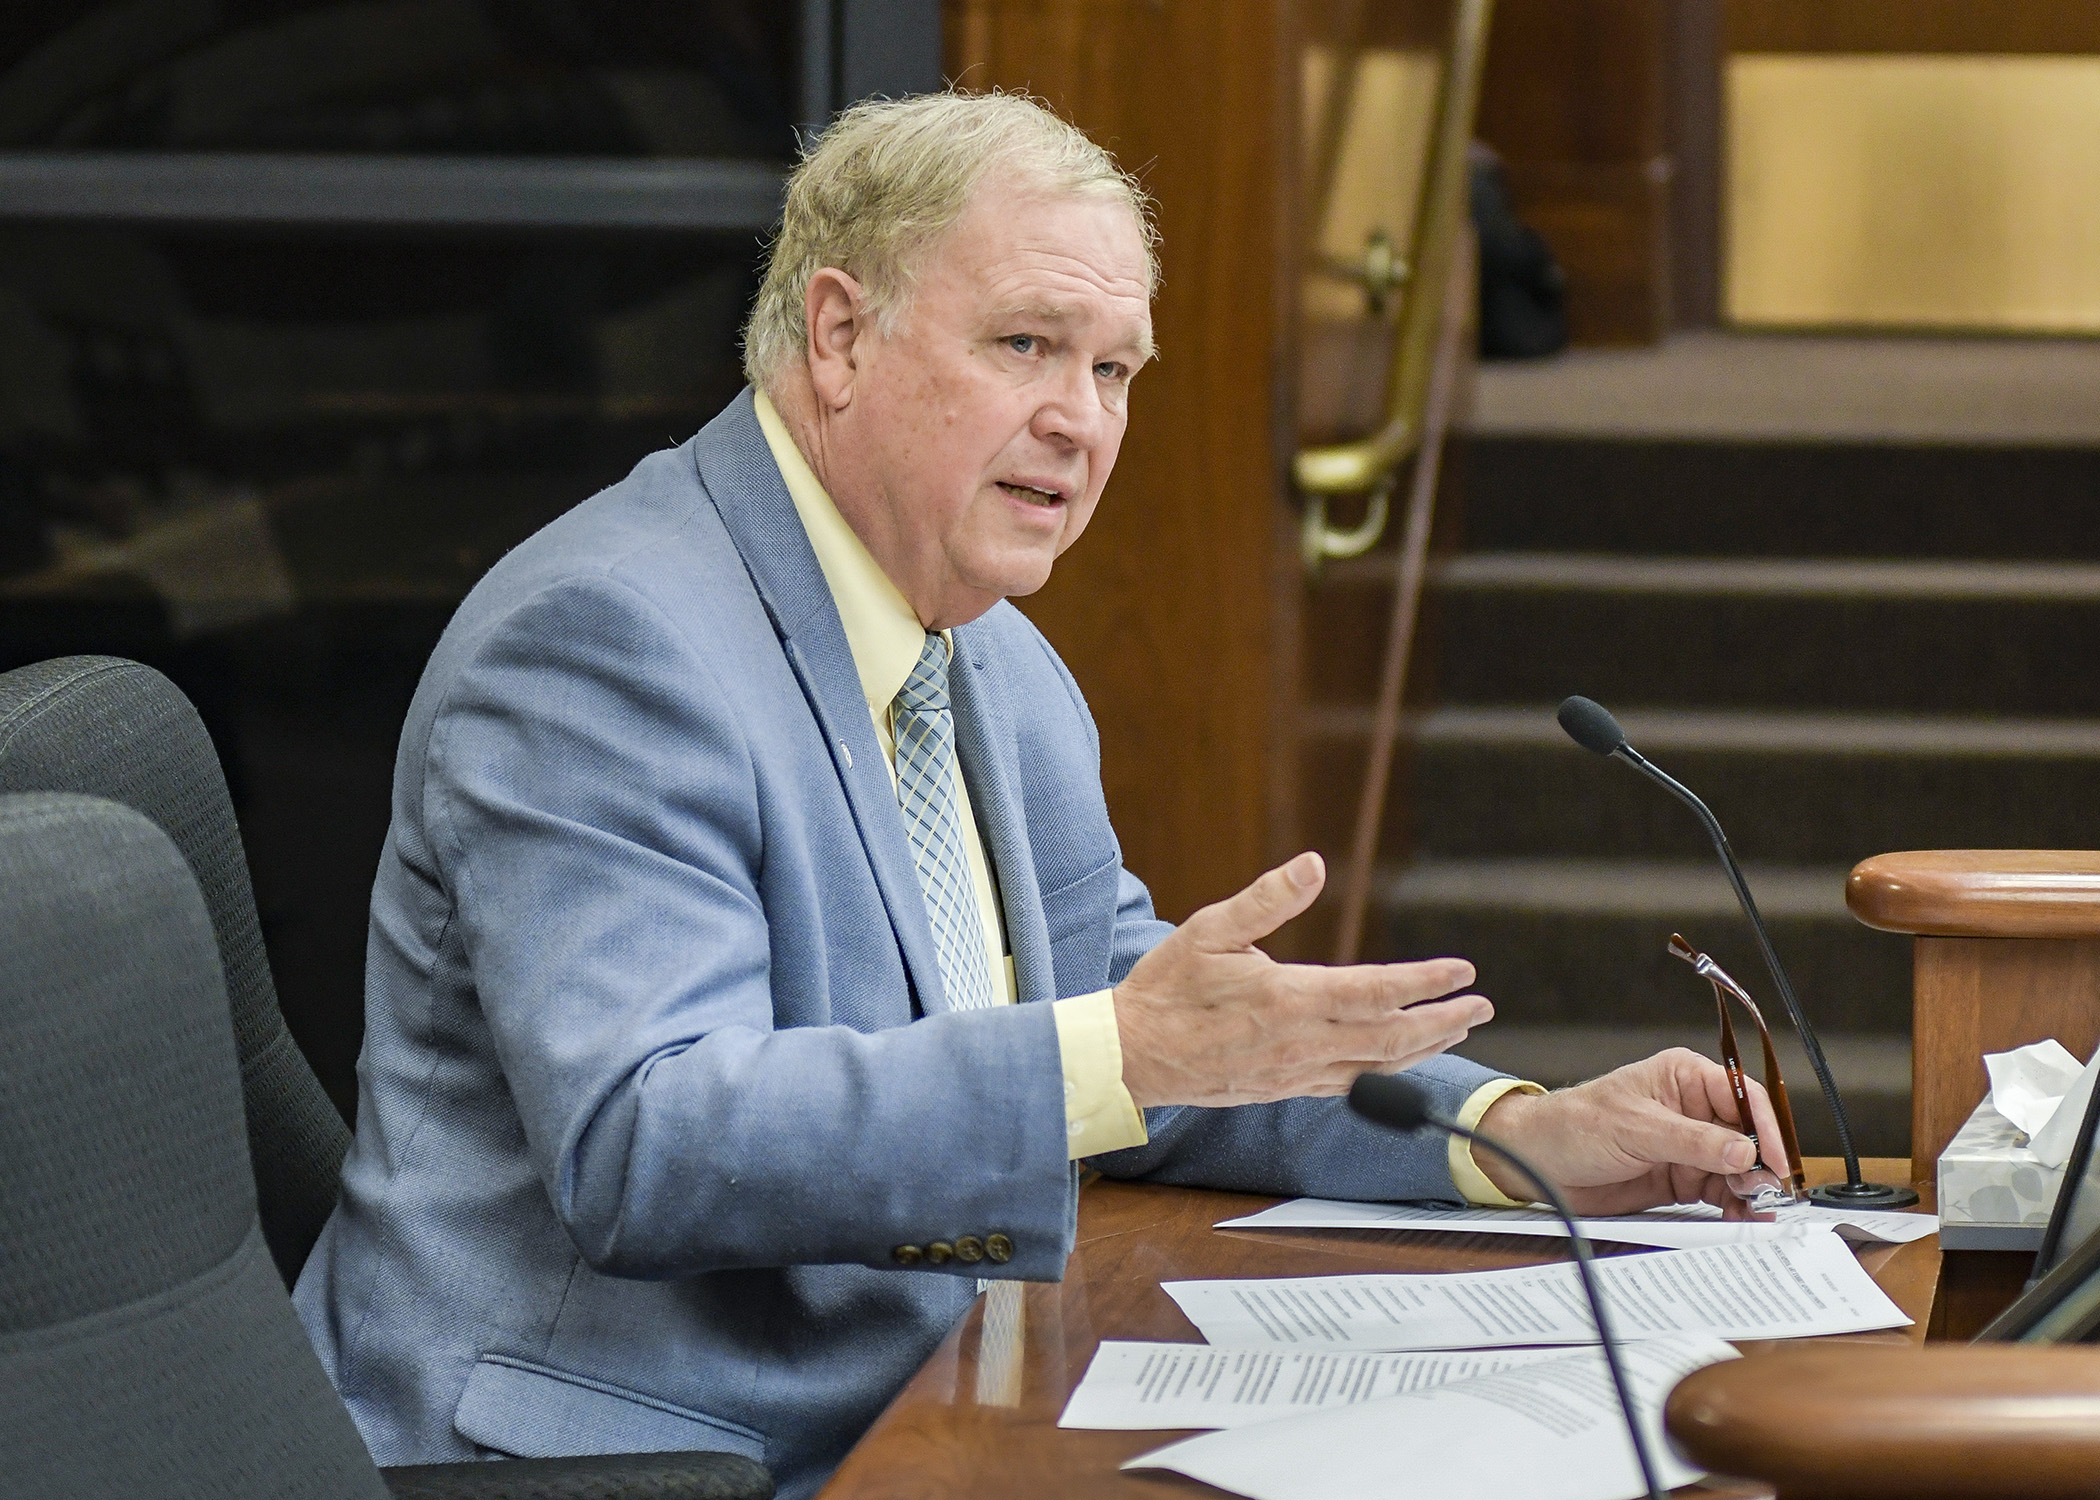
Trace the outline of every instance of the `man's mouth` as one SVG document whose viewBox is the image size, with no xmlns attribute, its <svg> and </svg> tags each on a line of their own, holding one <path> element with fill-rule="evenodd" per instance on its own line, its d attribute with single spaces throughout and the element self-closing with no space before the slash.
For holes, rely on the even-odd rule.
<svg viewBox="0 0 2100 1500">
<path fill-rule="evenodd" d="M 1058 491 L 1016 482 L 998 481 L 998 488 L 1028 504 L 1048 507 L 1063 504 L 1064 496 Z"/>
</svg>

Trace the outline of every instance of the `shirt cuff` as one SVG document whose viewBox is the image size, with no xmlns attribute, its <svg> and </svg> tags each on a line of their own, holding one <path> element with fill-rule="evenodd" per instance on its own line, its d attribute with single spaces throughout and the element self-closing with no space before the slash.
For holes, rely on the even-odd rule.
<svg viewBox="0 0 2100 1500">
<path fill-rule="evenodd" d="M 1061 1057 L 1070 1159 L 1077 1159 L 1145 1144 L 1149 1138 L 1142 1113 L 1137 1109 L 1122 1081 L 1122 1059 L 1112 990 L 1054 1001 L 1053 1010 Z"/>
<path fill-rule="evenodd" d="M 1471 1142 L 1455 1133 L 1449 1138 L 1448 1161 L 1454 1185 L 1469 1203 L 1477 1206 L 1518 1207 L 1528 1205 L 1504 1194 L 1482 1172 L 1473 1155 Z M 1547 1092 L 1540 1084 L 1504 1076 L 1492 1080 L 1473 1091 L 1457 1115 L 1457 1123 L 1468 1130 L 1475 1129 L 1492 1105 L 1509 1093 L 1519 1091 L 1535 1095 Z"/>
</svg>

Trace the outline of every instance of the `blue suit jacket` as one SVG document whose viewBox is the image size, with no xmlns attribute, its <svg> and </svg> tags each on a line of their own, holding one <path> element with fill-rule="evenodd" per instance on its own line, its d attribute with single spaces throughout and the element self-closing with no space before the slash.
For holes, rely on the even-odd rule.
<svg viewBox="0 0 2100 1500">
<path fill-rule="evenodd" d="M 306 1328 L 381 1463 L 697 1448 L 742 1451 L 770 1465 L 788 1497 L 810 1493 L 971 1303 L 979 1275 L 1055 1280 L 1073 1241 L 1075 1193 L 1051 1000 L 1109 986 L 1168 931 L 1121 860 L 1099 787 L 1097 736 L 1075 683 L 1038 633 L 1007 604 L 958 631 L 953 687 L 961 764 L 997 873 L 1022 1005 L 951 1012 L 895 799 L 839 617 L 745 394 L 684 447 L 659 453 L 509 554 L 470 594 L 434 653 L 408 715 L 397 762 L 392 824 L 374 891 L 358 1123 L 339 1204 L 296 1289 Z M 1150 1145 L 1099 1160 L 1108 1174 L 1363 1198 L 1455 1198 L 1442 1144 L 1376 1135 L 1331 1101 L 1223 1110 L 1153 1110 Z M 1014 1242 L 1010 1263 L 899 1268 L 892 1247 L 997 1232 Z M 1452 1110 L 1487 1072 L 1442 1058 L 1420 1069 Z"/>
</svg>

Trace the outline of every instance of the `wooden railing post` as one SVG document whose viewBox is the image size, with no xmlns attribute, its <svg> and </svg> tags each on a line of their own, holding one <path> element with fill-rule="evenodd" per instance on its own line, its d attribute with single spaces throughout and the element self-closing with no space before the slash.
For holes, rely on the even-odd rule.
<svg viewBox="0 0 2100 1500">
<path fill-rule="evenodd" d="M 1930 1179 L 1939 1155 L 1988 1090 L 1981 1055 L 2053 1037 L 2083 1060 L 2100 1042 L 2100 851 L 1961 850 L 1890 853 L 1861 862 L 1848 877 L 1847 903 L 1861 922 L 1880 930 L 1909 934 L 1914 938 L 1912 1143 L 1913 1176 Z"/>
</svg>

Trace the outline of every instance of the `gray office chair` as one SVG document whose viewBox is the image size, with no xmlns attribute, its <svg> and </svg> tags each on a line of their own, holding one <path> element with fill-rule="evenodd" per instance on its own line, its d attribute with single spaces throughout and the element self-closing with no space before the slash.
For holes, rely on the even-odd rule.
<svg viewBox="0 0 2100 1500">
<path fill-rule="evenodd" d="M 11 1500 L 88 1500 L 135 1495 L 190 1500 L 769 1500 L 773 1487 L 764 1470 L 741 1455 L 700 1453 L 452 1464 L 378 1471 L 304 1337 L 264 1242 L 246 1150 L 240 1078 L 214 929 L 189 868 L 169 837 L 140 813 L 96 797 L 42 793 L 0 797 L 0 1371 L 0 1487 Z"/>
<path fill-rule="evenodd" d="M 148 666 L 107 657 L 81 656 L 52 660 L 0 674 L 0 792 L 68 791 L 110 798 L 145 815 L 175 842 L 203 892 L 224 974 L 239 1053 L 248 1136 L 265 1239 L 285 1285 L 292 1286 L 335 1202 L 349 1132 L 284 1025 L 260 932 L 245 854 L 217 754 L 193 706 L 171 682 Z"/>
</svg>

